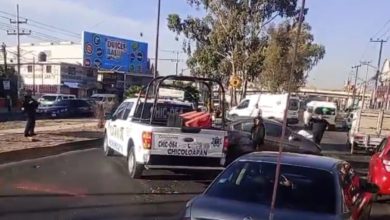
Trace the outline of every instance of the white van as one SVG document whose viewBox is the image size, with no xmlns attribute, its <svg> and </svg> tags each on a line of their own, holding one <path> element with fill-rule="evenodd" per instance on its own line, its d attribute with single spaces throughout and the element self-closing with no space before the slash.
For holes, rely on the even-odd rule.
<svg viewBox="0 0 390 220">
<path fill-rule="evenodd" d="M 271 118 L 279 120 L 283 120 L 284 116 L 284 111 L 287 106 L 287 94 L 257 94 L 253 95 L 250 95 L 241 101 L 237 106 L 232 108 L 228 113 L 231 118 L 242 117 L 255 117 L 260 114 L 264 118 Z M 298 116 L 299 106 L 299 98 L 295 96 L 290 96 L 290 102 L 288 106 L 288 110 L 287 121 L 290 124 L 295 124 L 299 122 Z"/>
<path fill-rule="evenodd" d="M 59 101 L 63 100 L 72 99 L 76 99 L 76 96 L 72 94 L 43 94 L 38 100 L 41 106 L 49 106 L 55 104 L 53 103 Z"/>
<path fill-rule="evenodd" d="M 317 117 L 322 111 L 323 114 L 323 118 L 328 122 L 330 126 L 329 129 L 332 130 L 336 128 L 336 123 L 337 107 L 335 103 L 334 102 L 316 101 L 311 101 L 307 103 L 305 112 L 304 113 L 304 119 L 305 125 L 309 126 L 310 119 L 313 117 Z"/>
</svg>

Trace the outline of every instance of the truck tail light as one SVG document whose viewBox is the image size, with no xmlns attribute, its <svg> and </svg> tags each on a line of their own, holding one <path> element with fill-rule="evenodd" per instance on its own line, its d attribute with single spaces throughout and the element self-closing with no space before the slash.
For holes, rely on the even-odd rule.
<svg viewBox="0 0 390 220">
<path fill-rule="evenodd" d="M 146 149 L 151 149 L 152 141 L 152 132 L 143 132 L 142 134 L 142 138 L 143 148 Z"/>
<path fill-rule="evenodd" d="M 383 161 L 382 161 L 387 172 L 390 172 L 390 160 L 388 159 L 383 159 Z"/>
<path fill-rule="evenodd" d="M 224 137 L 223 146 L 223 152 L 226 153 L 227 153 L 229 145 L 228 137 L 226 136 Z"/>
</svg>

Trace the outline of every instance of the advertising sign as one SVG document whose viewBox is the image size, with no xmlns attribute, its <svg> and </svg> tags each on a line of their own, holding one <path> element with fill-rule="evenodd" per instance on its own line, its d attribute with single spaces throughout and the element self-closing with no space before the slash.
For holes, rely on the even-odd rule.
<svg viewBox="0 0 390 220">
<path fill-rule="evenodd" d="M 140 42 L 118 38 L 90 32 L 83 32 L 83 60 L 84 66 L 91 67 L 89 66 L 96 67 L 102 70 L 120 71 L 134 73 L 140 73 L 144 74 L 149 73 L 148 65 L 147 58 L 148 60 L 147 51 L 147 43 Z"/>
</svg>

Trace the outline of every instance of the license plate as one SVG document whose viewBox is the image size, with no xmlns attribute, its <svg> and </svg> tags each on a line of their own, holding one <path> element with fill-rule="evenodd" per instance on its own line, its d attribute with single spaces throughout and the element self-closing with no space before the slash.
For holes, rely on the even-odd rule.
<svg viewBox="0 0 390 220">
<path fill-rule="evenodd" d="M 163 138 L 163 137 L 156 140 L 155 145 L 155 149 L 161 152 L 162 153 L 163 151 L 165 155 L 184 156 L 207 156 L 208 152 L 210 148 L 210 144 L 197 142 L 187 143 L 179 141 L 177 137 L 167 138 Z"/>
<path fill-rule="evenodd" d="M 56 113 L 52 113 L 51 115 L 52 117 L 56 117 L 57 116 Z"/>
</svg>

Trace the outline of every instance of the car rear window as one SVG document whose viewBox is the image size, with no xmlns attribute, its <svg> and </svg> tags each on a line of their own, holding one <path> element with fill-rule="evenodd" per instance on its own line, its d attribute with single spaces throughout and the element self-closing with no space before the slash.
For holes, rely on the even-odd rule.
<svg viewBox="0 0 390 220">
<path fill-rule="evenodd" d="M 168 119 L 169 113 L 175 113 L 179 114 L 188 112 L 193 110 L 192 106 L 188 105 L 184 105 L 173 103 L 158 103 L 156 108 L 155 114 L 153 118 L 153 123 L 155 123 L 161 125 L 166 125 Z M 149 120 L 151 116 L 153 103 L 146 103 L 144 108 L 144 112 L 142 116 L 143 121 L 144 120 Z M 137 108 L 134 114 L 134 118 L 139 119 L 141 116 L 142 109 L 144 105 L 144 103 L 140 103 L 137 107 Z"/>
<path fill-rule="evenodd" d="M 288 165 L 282 165 L 276 201 L 276 208 L 283 208 L 292 210 L 334 214 L 336 211 L 336 193 L 334 179 L 332 174 L 326 171 L 318 169 Z M 206 192 L 207 196 L 236 201 L 261 204 L 266 206 L 271 205 L 274 178 L 276 167 L 277 166 L 273 163 L 242 161 L 237 161 L 228 168 L 217 178 Z"/>
</svg>

